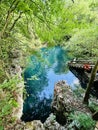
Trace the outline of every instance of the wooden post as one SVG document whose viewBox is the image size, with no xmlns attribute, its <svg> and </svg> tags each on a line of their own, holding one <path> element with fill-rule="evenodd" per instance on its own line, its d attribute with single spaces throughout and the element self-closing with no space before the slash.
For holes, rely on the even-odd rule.
<svg viewBox="0 0 98 130">
<path fill-rule="evenodd" d="M 83 103 L 88 104 L 89 96 L 91 88 L 93 85 L 96 74 L 98 67 L 98 60 L 97 60 L 95 65 L 91 73 L 91 76 L 86 90 L 84 100 L 83 98 Z"/>
</svg>

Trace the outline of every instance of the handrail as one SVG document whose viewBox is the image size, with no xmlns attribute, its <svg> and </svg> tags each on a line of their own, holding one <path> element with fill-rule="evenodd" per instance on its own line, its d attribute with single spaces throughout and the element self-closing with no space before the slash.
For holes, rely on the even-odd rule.
<svg viewBox="0 0 98 130">
<path fill-rule="evenodd" d="M 69 60 L 68 64 L 73 64 L 71 63 L 78 64 L 90 64 L 94 66 L 95 63 L 93 61 L 89 60 L 78 60 L 74 59 L 70 61 Z"/>
</svg>

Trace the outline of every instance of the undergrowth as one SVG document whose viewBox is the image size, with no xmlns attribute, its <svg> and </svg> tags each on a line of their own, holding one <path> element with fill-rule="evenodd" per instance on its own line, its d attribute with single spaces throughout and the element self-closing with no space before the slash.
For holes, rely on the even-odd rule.
<svg viewBox="0 0 98 130">
<path fill-rule="evenodd" d="M 18 83 L 20 82 L 17 76 L 16 76 L 12 78 L 8 81 L 6 80 L 1 84 L 0 85 L 0 94 L 1 92 L 0 97 L 0 130 L 3 130 L 5 126 L 6 127 L 8 124 L 12 123 L 10 124 L 14 123 L 15 120 L 12 116 L 12 112 L 13 108 L 18 106 L 18 102 L 17 104 L 15 95 L 18 90 L 17 86 L 17 82 Z"/>
<path fill-rule="evenodd" d="M 75 128 L 79 130 L 94 130 L 95 124 L 96 123 L 92 118 L 91 116 L 82 112 L 78 112 L 76 113 L 71 113 L 69 116 L 69 120 L 71 120 L 72 121 L 70 125 L 69 126 L 70 129 L 73 130 L 71 129 Z"/>
</svg>

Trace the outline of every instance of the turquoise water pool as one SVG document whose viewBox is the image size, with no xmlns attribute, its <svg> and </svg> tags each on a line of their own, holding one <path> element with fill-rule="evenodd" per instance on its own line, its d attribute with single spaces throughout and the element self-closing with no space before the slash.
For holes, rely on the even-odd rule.
<svg viewBox="0 0 98 130">
<path fill-rule="evenodd" d="M 53 96 L 54 86 L 57 81 L 61 80 L 65 80 L 67 84 L 69 84 L 72 89 L 74 89 L 79 82 L 79 81 L 69 70 L 67 66 L 67 64 L 70 59 L 70 58 L 67 51 L 60 47 L 56 47 L 52 48 L 42 48 L 38 53 L 38 54 L 31 56 L 29 65 L 26 68 L 24 73 L 25 87 L 28 95 L 24 101 L 24 105 L 23 112 L 22 120 L 27 121 L 37 120 L 41 120 L 43 123 L 45 120 L 51 112 L 51 103 Z"/>
</svg>

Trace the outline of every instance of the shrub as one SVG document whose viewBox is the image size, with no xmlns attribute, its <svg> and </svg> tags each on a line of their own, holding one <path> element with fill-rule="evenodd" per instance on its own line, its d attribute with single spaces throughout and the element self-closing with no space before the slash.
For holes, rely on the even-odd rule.
<svg viewBox="0 0 98 130">
<path fill-rule="evenodd" d="M 82 112 L 77 112 L 79 113 L 71 113 L 69 117 L 69 120 L 72 120 L 71 124 L 69 126 L 70 129 L 75 127 L 80 130 L 93 130 L 95 125 L 95 121 L 91 118 L 91 116 Z"/>
<path fill-rule="evenodd" d="M 19 80 L 17 76 L 16 76 L 12 78 L 8 81 L 4 81 L 1 85 L 0 83 L 0 130 L 3 130 L 5 126 L 11 123 L 11 124 L 13 123 L 15 119 L 13 118 L 12 118 L 11 114 L 12 116 L 12 112 L 13 108 L 18 106 L 18 103 L 16 101 L 15 93 L 18 89 L 17 86 L 17 82 L 18 84 Z"/>
</svg>

